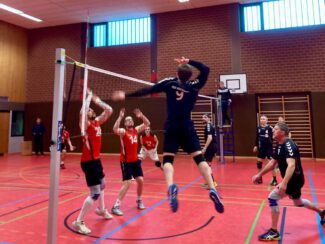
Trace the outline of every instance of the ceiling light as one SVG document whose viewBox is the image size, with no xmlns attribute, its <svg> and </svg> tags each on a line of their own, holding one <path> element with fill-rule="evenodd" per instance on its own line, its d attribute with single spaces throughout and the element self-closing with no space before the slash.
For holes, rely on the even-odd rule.
<svg viewBox="0 0 325 244">
<path fill-rule="evenodd" d="M 189 2 L 189 0 L 178 0 L 180 3 Z"/>
<path fill-rule="evenodd" d="M 16 9 L 0 3 L 0 9 L 2 9 L 13 13 L 21 16 L 32 20 L 38 22 L 42 22 L 42 20 L 29 15 L 24 13 L 24 12 L 21 11 Z"/>
<path fill-rule="evenodd" d="M 24 13 L 21 13 L 23 14 L 19 14 L 24 17 L 32 20 L 38 22 L 42 22 L 42 20 L 37 18 Z"/>
<path fill-rule="evenodd" d="M 16 9 L 3 4 L 0 4 L 0 8 L 16 14 L 20 14 L 24 12 L 21 11 Z"/>
</svg>

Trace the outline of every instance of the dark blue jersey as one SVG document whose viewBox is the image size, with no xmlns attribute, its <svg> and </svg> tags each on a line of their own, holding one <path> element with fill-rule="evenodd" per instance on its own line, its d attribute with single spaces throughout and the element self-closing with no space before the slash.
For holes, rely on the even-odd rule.
<svg viewBox="0 0 325 244">
<path fill-rule="evenodd" d="M 196 102 L 199 91 L 205 84 L 207 80 L 209 72 L 209 68 L 203 64 L 196 61 L 191 60 L 187 63 L 198 69 L 200 73 L 197 78 L 193 80 L 189 80 L 185 82 L 181 82 L 178 78 L 174 77 L 165 79 L 156 84 L 151 87 L 138 90 L 131 93 L 125 95 L 128 97 L 137 97 L 146 95 L 154 93 L 159 93 L 163 92 L 166 93 L 167 99 L 167 121 L 190 120 L 191 116 L 191 112 Z"/>
<path fill-rule="evenodd" d="M 293 174 L 290 180 L 288 181 L 299 183 L 304 182 L 304 175 L 301 163 L 300 155 L 298 146 L 296 144 L 293 140 L 288 138 L 283 144 L 278 144 L 275 149 L 274 154 L 274 158 L 278 163 L 282 178 L 284 177 L 287 169 L 288 165 L 286 161 L 289 157 L 295 159 L 295 169 Z"/>
<path fill-rule="evenodd" d="M 273 137 L 273 127 L 269 125 L 268 125 L 264 127 L 260 126 L 257 127 L 256 136 L 256 140 L 255 144 L 259 149 L 262 148 L 272 147 Z"/>
<path fill-rule="evenodd" d="M 222 101 L 226 101 L 229 102 L 227 101 L 231 98 L 231 94 L 228 88 L 224 87 L 225 88 L 219 88 L 217 91 L 217 98 L 220 94 L 221 98 Z"/>
<path fill-rule="evenodd" d="M 212 137 L 211 145 L 212 144 L 217 144 L 216 132 L 215 128 L 211 122 L 208 122 L 205 127 L 204 130 L 204 138 L 206 143 L 208 136 L 209 135 L 213 136 Z"/>
</svg>

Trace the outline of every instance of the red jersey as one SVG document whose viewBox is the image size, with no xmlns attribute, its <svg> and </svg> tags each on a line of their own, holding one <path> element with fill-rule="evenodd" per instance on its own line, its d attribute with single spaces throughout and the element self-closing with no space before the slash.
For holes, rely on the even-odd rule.
<svg viewBox="0 0 325 244">
<path fill-rule="evenodd" d="M 100 158 L 101 144 L 101 128 L 99 122 L 96 120 L 92 120 L 94 121 L 90 121 L 90 123 L 86 131 L 86 136 L 83 136 L 83 145 L 81 161 L 82 162 L 90 161 L 95 160 Z"/>
<path fill-rule="evenodd" d="M 121 153 L 120 158 L 121 162 L 134 162 L 138 160 L 138 134 L 134 127 L 133 129 L 127 130 L 126 128 L 125 133 L 122 137 L 121 135 Z"/>
<path fill-rule="evenodd" d="M 61 143 L 65 143 L 70 137 L 70 135 L 68 131 L 67 130 L 63 130 L 62 132 L 61 139 Z"/>
<path fill-rule="evenodd" d="M 147 150 L 151 150 L 155 148 L 156 146 L 156 142 L 154 137 L 155 136 L 150 134 L 149 136 L 145 135 L 142 136 L 142 144 Z"/>
</svg>

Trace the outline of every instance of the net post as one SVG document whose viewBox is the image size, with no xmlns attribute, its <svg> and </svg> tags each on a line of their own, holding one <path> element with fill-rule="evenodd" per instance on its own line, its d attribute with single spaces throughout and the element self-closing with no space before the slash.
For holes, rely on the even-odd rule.
<svg viewBox="0 0 325 244">
<path fill-rule="evenodd" d="M 58 201 L 59 179 L 59 173 L 60 175 L 59 167 L 60 153 L 59 146 L 60 148 L 61 138 L 60 134 L 62 127 L 62 115 L 63 103 L 64 81 L 65 63 L 64 65 L 65 57 L 65 49 L 57 48 L 55 58 L 55 68 L 54 91 L 53 103 L 52 126 L 52 130 L 51 139 L 53 143 L 50 147 L 51 158 L 50 165 L 50 184 L 49 197 L 48 220 L 47 244 L 55 244 L 57 240 L 57 219 Z"/>
</svg>

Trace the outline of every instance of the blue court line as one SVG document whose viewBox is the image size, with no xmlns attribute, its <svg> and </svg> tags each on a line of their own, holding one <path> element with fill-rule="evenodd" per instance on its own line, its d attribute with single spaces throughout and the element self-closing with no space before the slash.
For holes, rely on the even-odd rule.
<svg viewBox="0 0 325 244">
<path fill-rule="evenodd" d="M 17 200 L 16 200 L 2 204 L 1 206 L 0 204 L 0 208 L 7 207 L 5 206 L 12 205 L 18 203 L 24 202 L 25 201 L 30 200 L 39 196 L 43 195 L 48 194 L 48 191 L 46 191 L 46 192 L 35 194 L 31 196 L 27 197 Z"/>
<path fill-rule="evenodd" d="M 118 231 L 127 225 L 131 223 L 139 218 L 145 214 L 149 212 L 154 209 L 168 200 L 168 196 L 157 203 L 155 204 L 143 211 L 139 214 L 133 217 L 121 225 L 117 227 L 111 231 L 101 237 L 92 243 L 92 244 L 96 244 L 100 242 Z M 179 192 L 181 192 L 188 188 L 195 183 L 203 179 L 203 176 L 201 176 L 191 182 L 180 189 L 179 188 Z M 213 172 L 214 171 L 216 167 L 219 167 L 217 166 L 213 168 Z"/>
<path fill-rule="evenodd" d="M 308 176 L 311 190 L 314 204 L 317 206 L 316 194 L 315 193 L 314 189 L 314 185 L 313 183 L 310 169 L 308 169 Z M 319 214 L 316 214 L 317 224 L 318 222 L 318 227 L 320 238 L 322 244 L 325 244 L 325 241 L 324 234 L 322 226 L 320 222 L 320 218 Z"/>
<path fill-rule="evenodd" d="M 284 231 L 284 227 L 285 223 L 286 212 L 287 208 L 285 207 L 284 206 L 283 210 L 281 223 L 280 232 L 281 239 L 277 242 L 280 244 L 282 244 L 283 239 L 284 235 L 283 236 Z"/>
</svg>

